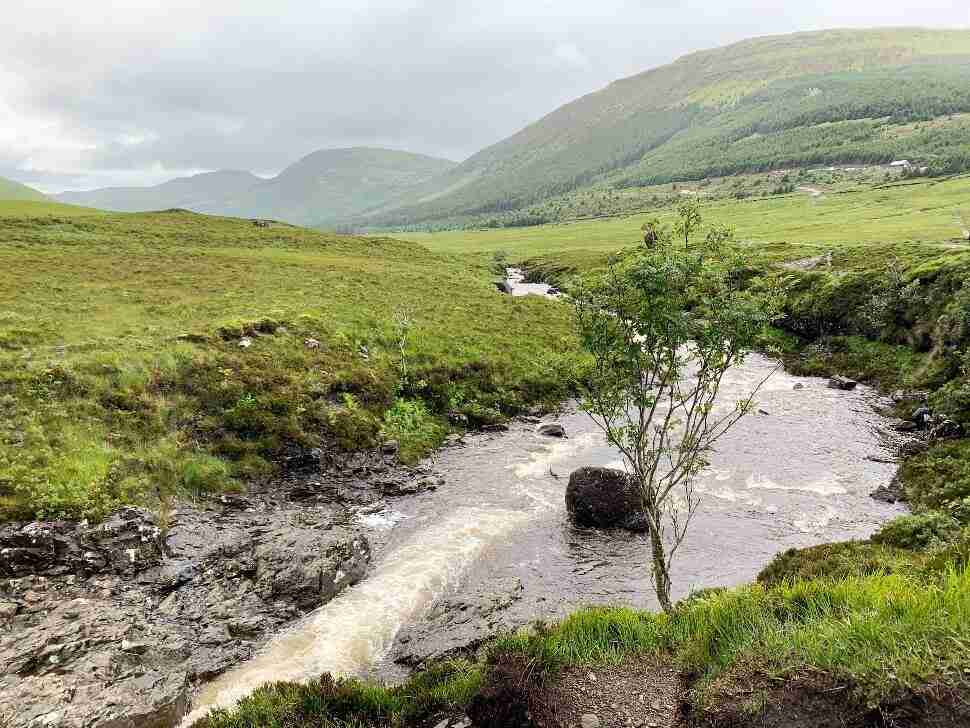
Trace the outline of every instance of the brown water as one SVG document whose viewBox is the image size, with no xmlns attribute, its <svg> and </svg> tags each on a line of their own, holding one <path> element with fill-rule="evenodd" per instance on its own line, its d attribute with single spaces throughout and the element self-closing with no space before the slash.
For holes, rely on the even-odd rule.
<svg viewBox="0 0 970 728">
<path fill-rule="evenodd" d="M 380 547 L 370 576 L 275 639 L 256 657 L 213 682 L 196 701 L 193 719 L 213 705 L 228 705 L 267 680 L 308 680 L 326 671 L 348 675 L 368 673 L 382 661 L 402 627 L 420 622 L 442 597 L 518 578 L 523 585 L 522 597 L 509 608 L 513 621 L 557 617 L 588 603 L 626 604 L 646 608 L 656 607 L 647 572 L 648 552 L 644 536 L 574 528 L 567 520 L 563 498 L 570 471 L 584 465 L 620 466 L 620 457 L 589 417 L 572 406 L 555 419 L 566 426 L 567 440 L 538 436 L 535 424 L 515 423 L 508 432 L 468 436 L 464 446 L 445 449 L 433 464 L 445 482 L 438 490 L 394 503 L 396 509 L 360 517 L 360 521 Z M 749 582 L 774 555 L 788 548 L 867 536 L 900 509 L 872 500 L 868 493 L 892 479 L 895 468 L 872 391 L 860 386 L 854 393 L 827 389 L 824 380 L 791 377 L 762 356 L 754 356 L 728 376 L 720 401 L 733 403 L 770 373 L 757 401 L 763 413 L 746 416 L 722 441 L 696 489 L 704 498 L 674 566 L 675 597 L 696 588 Z"/>
</svg>

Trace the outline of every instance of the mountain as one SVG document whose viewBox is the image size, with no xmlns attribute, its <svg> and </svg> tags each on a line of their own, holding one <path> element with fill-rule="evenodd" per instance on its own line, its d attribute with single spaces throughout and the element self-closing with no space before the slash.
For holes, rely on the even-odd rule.
<svg viewBox="0 0 970 728">
<path fill-rule="evenodd" d="M 220 171 L 176 179 L 154 187 L 132 188 L 108 188 L 83 192 L 67 192 L 55 197 L 60 201 L 112 210 L 139 211 L 180 208 L 217 215 L 269 218 L 304 225 L 325 224 L 356 215 L 402 195 L 419 184 L 452 168 L 456 163 L 427 156 L 385 149 L 353 148 L 317 151 L 296 162 L 271 179 L 262 179 L 248 172 Z"/>
<path fill-rule="evenodd" d="M 614 83 L 558 109 L 509 138 L 486 149 L 373 214 L 358 219 L 357 224 L 404 226 L 446 222 L 462 223 L 518 209 L 600 182 L 617 188 L 648 185 L 793 166 L 844 162 L 887 163 L 903 156 L 944 172 L 970 168 L 970 47 L 970 30 L 895 29 L 837 30 L 758 38 L 713 50 L 692 53 L 666 65 Z"/>
<path fill-rule="evenodd" d="M 260 178 L 248 172 L 224 170 L 175 179 L 153 187 L 119 187 L 105 188 L 88 191 L 66 192 L 54 196 L 58 201 L 85 206 L 124 212 L 135 212 L 176 208 L 190 209 L 200 212 L 218 213 L 221 207 L 260 183 Z"/>
<path fill-rule="evenodd" d="M 18 200 L 43 201 L 48 199 L 45 195 L 34 189 L 25 185 L 4 178 L 0 178 L 0 200 Z"/>
</svg>

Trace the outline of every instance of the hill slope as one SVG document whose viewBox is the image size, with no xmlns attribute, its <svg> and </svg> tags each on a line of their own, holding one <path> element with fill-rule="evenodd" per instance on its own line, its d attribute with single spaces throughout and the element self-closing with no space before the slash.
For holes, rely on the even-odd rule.
<svg viewBox="0 0 970 728">
<path fill-rule="evenodd" d="M 210 211 L 215 212 L 220 206 L 251 189 L 263 180 L 249 172 L 224 170 L 180 178 L 152 187 L 114 187 L 85 191 L 67 192 L 54 196 L 58 201 L 116 211 L 135 212 L 176 208 L 192 209 L 201 212 Z"/>
<path fill-rule="evenodd" d="M 84 192 L 69 192 L 56 196 L 60 201 L 112 210 L 136 212 L 174 208 L 182 208 L 205 213 L 234 216 L 271 218 L 298 224 L 324 224 L 361 213 L 407 191 L 422 182 L 453 167 L 454 162 L 400 151 L 366 148 L 317 151 L 286 168 L 274 179 L 262 179 L 248 172 L 220 171 L 176 179 L 158 186 L 141 188 L 108 188 Z"/>
<path fill-rule="evenodd" d="M 45 195 L 34 189 L 22 184 L 4 178 L 0 178 L 0 200 L 24 200 L 43 201 L 47 199 Z"/>
<path fill-rule="evenodd" d="M 837 30 L 753 39 L 723 48 L 691 54 L 669 64 L 617 82 L 555 111 L 511 137 L 480 152 L 395 205 L 365 219 L 372 225 L 399 225 L 470 221 L 479 216 L 513 210 L 602 181 L 618 188 L 806 164 L 846 162 L 888 162 L 903 156 L 943 171 L 970 167 L 970 118 L 960 115 L 970 111 L 970 31 L 884 29 L 880 30 Z"/>
</svg>

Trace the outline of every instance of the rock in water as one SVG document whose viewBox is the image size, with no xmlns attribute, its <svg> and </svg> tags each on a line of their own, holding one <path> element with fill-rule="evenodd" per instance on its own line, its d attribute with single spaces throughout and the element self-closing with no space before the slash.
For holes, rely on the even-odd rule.
<svg viewBox="0 0 970 728">
<path fill-rule="evenodd" d="M 567 436 L 564 427 L 559 423 L 546 423 L 539 426 L 537 430 L 538 434 L 549 437 L 564 438 Z"/>
<path fill-rule="evenodd" d="M 502 293 L 512 295 L 512 287 L 510 283 L 506 280 L 496 281 L 495 284 L 496 288 Z"/>
<path fill-rule="evenodd" d="M 836 375 L 831 378 L 828 383 L 828 388 L 846 391 L 850 391 L 855 389 L 858 383 L 854 380 L 844 377 Z"/>
<path fill-rule="evenodd" d="M 578 525 L 602 528 L 621 528 L 638 532 L 648 530 L 647 519 L 642 507 L 639 492 L 629 475 L 619 470 L 597 467 L 582 467 L 571 474 L 565 497 L 567 509 L 572 520 Z"/>
</svg>

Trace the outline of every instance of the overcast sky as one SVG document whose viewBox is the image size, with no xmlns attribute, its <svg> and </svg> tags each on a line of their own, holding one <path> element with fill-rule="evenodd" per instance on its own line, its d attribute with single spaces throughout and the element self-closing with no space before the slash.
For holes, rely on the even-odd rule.
<svg viewBox="0 0 970 728">
<path fill-rule="evenodd" d="M 963 0 L 747 0 L 661 1 L 593 0 L 281 0 L 258 2 L 251 0 L 5 0 L 0 45 L 0 174 L 51 191 L 112 185 L 151 184 L 198 171 L 233 167 L 270 175 L 315 149 L 362 145 L 391 147 L 461 160 L 580 95 L 688 52 L 765 34 L 848 26 L 909 25 L 970 27 L 970 3 Z"/>
</svg>

